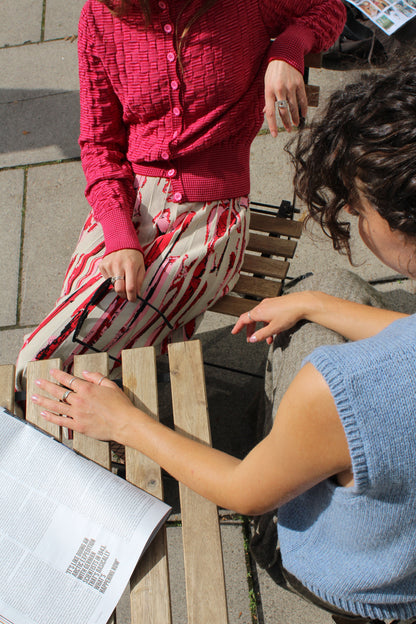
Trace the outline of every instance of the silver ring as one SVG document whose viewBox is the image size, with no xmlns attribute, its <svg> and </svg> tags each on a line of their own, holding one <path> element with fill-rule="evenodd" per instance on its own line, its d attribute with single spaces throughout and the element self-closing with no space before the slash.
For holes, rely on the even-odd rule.
<svg viewBox="0 0 416 624">
<path fill-rule="evenodd" d="M 98 382 L 98 384 L 99 386 L 106 377 L 106 375 L 102 375 L 102 376 Z"/>
<path fill-rule="evenodd" d="M 286 100 L 277 100 L 277 107 L 281 109 L 285 109 L 288 108 L 288 101 Z"/>
<path fill-rule="evenodd" d="M 69 395 L 69 394 L 73 392 L 73 391 L 69 389 L 65 391 L 61 400 L 63 402 L 68 404 L 67 399 Z"/>
<path fill-rule="evenodd" d="M 114 285 L 116 281 L 120 280 L 124 280 L 125 278 L 122 276 L 114 276 L 112 277 L 111 278 L 111 283 Z"/>
<path fill-rule="evenodd" d="M 76 379 L 76 377 L 72 377 L 72 379 L 66 384 L 68 387 L 69 388 Z"/>
<path fill-rule="evenodd" d="M 247 312 L 249 320 L 253 322 L 254 322 L 251 316 L 250 311 Z"/>
</svg>

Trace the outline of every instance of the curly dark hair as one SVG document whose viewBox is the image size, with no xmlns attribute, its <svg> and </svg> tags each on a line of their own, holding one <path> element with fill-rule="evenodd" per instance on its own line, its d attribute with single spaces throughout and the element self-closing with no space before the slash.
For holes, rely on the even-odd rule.
<svg viewBox="0 0 416 624">
<path fill-rule="evenodd" d="M 296 142 L 292 141 L 286 149 L 289 153 L 295 166 L 295 194 L 306 203 L 310 218 L 318 222 L 333 242 L 334 249 L 346 253 L 351 261 L 349 222 L 342 220 L 340 213 L 347 203 L 353 210 L 360 212 L 360 201 L 357 189 L 357 183 L 361 192 L 382 217 L 388 222 L 392 230 L 398 230 L 410 236 L 416 235 L 416 59 L 412 58 L 388 71 L 376 71 L 363 75 L 359 81 L 333 93 L 322 116 L 300 132 Z"/>
</svg>

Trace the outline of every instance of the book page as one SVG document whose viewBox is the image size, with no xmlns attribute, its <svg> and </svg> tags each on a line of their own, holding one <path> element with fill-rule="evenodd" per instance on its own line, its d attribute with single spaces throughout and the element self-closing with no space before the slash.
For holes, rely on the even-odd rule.
<svg viewBox="0 0 416 624">
<path fill-rule="evenodd" d="M 416 0 L 361 0 L 355 1 L 351 0 L 347 0 L 349 3 L 357 8 L 368 18 L 389 36 L 411 19 L 416 16 Z"/>
<path fill-rule="evenodd" d="M 125 588 L 141 554 L 169 513 L 171 507 L 94 463 L 82 457 L 50 437 L 0 408 L 0 562 L 0 624 L 106 624 Z"/>
</svg>

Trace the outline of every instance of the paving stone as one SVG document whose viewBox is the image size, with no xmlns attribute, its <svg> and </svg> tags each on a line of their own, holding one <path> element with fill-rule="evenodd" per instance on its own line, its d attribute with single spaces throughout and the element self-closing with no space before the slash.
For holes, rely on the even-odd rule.
<svg viewBox="0 0 416 624">
<path fill-rule="evenodd" d="M 311 624 L 334 624 L 331 615 L 325 611 L 307 602 L 302 598 L 288 591 L 277 586 L 274 582 L 264 570 L 257 568 L 260 587 L 264 624 L 304 624 L 307 622 Z"/>
<path fill-rule="evenodd" d="M 47 0 L 46 4 L 45 27 L 45 39 L 51 39 L 76 35 L 78 28 L 78 22 L 81 9 L 86 0 L 73 0 L 69 3 L 68 0 Z"/>
<path fill-rule="evenodd" d="M 2 119 L 2 139 L 0 149 L 0 167 L 4 167 L 52 161 L 59 159 L 79 156 L 78 138 L 79 132 L 79 97 L 76 44 L 62 41 L 31 45 L 1 50 L 2 57 L 0 65 L 0 84 L 4 86 L 0 90 L 0 115 Z"/>
<path fill-rule="evenodd" d="M 24 172 L 20 170 L 0 171 L 0 262 L 2 269 L 0 273 L 0 291 L 3 295 L 0 310 L 0 326 L 13 326 L 16 322 L 20 253 L 21 229 L 23 202 L 24 180 Z"/>
<path fill-rule="evenodd" d="M 0 330 L 0 365 L 7 364 L 15 364 L 18 353 L 23 343 L 25 334 L 27 333 L 27 329 L 23 328 L 16 329 Z"/>
<path fill-rule="evenodd" d="M 28 174 L 27 201 L 23 262 L 21 325 L 38 324 L 50 310 L 59 295 L 67 266 L 78 239 L 81 228 L 88 213 L 89 208 L 84 196 L 85 179 L 79 162 L 30 168 Z"/>
<path fill-rule="evenodd" d="M 17 11 L 16 2 L 2 2 L 1 11 L 2 13 L 0 23 L 0 47 L 21 44 L 28 41 L 39 41 L 41 37 L 41 29 L 43 5 L 43 0 L 19 0 L 19 6 Z"/>
</svg>

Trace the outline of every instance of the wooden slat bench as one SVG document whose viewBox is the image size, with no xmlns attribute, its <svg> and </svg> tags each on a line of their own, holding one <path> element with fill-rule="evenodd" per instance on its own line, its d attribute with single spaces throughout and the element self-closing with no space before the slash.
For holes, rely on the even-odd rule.
<svg viewBox="0 0 416 624">
<path fill-rule="evenodd" d="M 188 624 L 224 624 L 228 622 L 221 539 L 217 507 L 184 486 L 180 485 L 180 496 Z M 174 425 L 182 433 L 210 446 L 211 442 L 201 345 L 198 340 L 170 345 L 169 359 Z M 130 582 L 131 624 L 171 624 L 172 618 L 166 531 L 164 527 L 158 534 L 138 564 Z M 122 352 L 122 378 L 124 390 L 136 406 L 158 419 L 157 381 L 155 350 L 151 347 L 146 347 Z M 134 449 L 126 447 L 126 479 L 159 498 L 163 498 L 161 469 L 155 463 Z M 74 434 L 73 449 L 111 470 L 110 444 L 97 441 L 80 434 Z M 14 390 L 14 365 L 2 365 L 0 369 L 0 405 L 13 412 Z M 59 359 L 29 363 L 28 367 L 27 396 L 39 391 L 34 381 L 40 377 L 47 377 L 49 369 L 62 367 Z M 84 369 L 108 374 L 108 360 L 106 354 L 76 356 L 74 373 L 79 377 Z M 27 401 L 26 419 L 61 441 L 62 437 L 61 428 L 42 419 L 37 406 Z M 110 623 L 115 624 L 117 618 L 114 613 Z"/>
<path fill-rule="evenodd" d="M 302 230 L 302 222 L 278 216 L 278 210 L 274 207 L 275 215 L 271 211 L 267 214 L 251 209 L 250 224 L 250 238 L 244 256 L 242 267 L 238 281 L 232 292 L 219 300 L 210 310 L 216 312 L 234 316 L 238 316 L 251 309 L 262 299 L 268 297 L 275 297 L 280 295 L 289 267 L 289 259 L 293 258 Z"/>
<path fill-rule="evenodd" d="M 289 261 L 294 255 L 302 230 L 302 222 L 293 220 L 294 202 L 284 201 L 278 206 L 263 204 L 253 201 L 250 205 L 250 235 L 239 279 L 232 292 L 225 296 L 211 307 L 212 311 L 234 316 L 238 316 L 253 308 L 262 299 L 268 297 L 275 297 L 280 295 L 289 267 Z M 305 85 L 309 107 L 317 107 L 319 103 L 319 86 L 308 84 L 309 74 L 309 68 L 318 68 L 322 66 L 322 54 L 307 54 L 305 58 L 305 71 L 304 75 Z"/>
</svg>

